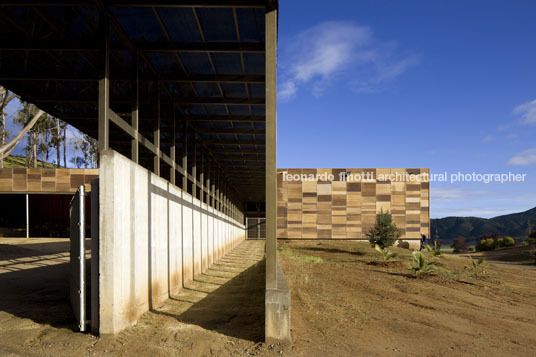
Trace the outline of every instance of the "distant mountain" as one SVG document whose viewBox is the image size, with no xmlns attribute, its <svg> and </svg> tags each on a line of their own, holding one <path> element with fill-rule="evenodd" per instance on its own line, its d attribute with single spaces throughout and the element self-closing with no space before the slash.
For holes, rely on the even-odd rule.
<svg viewBox="0 0 536 357">
<path fill-rule="evenodd" d="M 528 219 L 534 225 L 532 230 L 536 230 L 536 207 L 523 212 L 499 216 L 490 219 L 474 217 L 449 217 L 437 219 L 431 219 L 431 236 L 435 236 L 435 231 L 437 228 L 441 241 L 445 244 L 450 244 L 453 238 L 460 237 L 464 237 L 469 244 L 474 244 L 479 237 L 486 234 L 498 234 L 502 236 L 511 236 L 521 241 L 526 238 Z"/>
</svg>

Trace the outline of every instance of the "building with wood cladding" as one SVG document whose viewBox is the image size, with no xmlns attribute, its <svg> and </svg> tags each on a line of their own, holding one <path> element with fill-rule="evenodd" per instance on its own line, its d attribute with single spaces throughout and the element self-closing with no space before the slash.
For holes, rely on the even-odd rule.
<svg viewBox="0 0 536 357">
<path fill-rule="evenodd" d="M 389 211 L 393 217 L 393 221 L 401 230 L 401 242 L 405 242 L 414 247 L 422 234 L 429 236 L 430 219 L 429 210 L 429 169 L 423 168 L 410 169 L 400 168 L 395 169 L 385 168 L 350 168 L 346 169 L 278 169 L 277 224 L 277 237 L 283 239 L 366 239 L 366 234 L 374 225 L 377 213 Z"/>
<path fill-rule="evenodd" d="M 91 190 L 90 182 L 98 178 L 98 169 L 59 169 L 27 168 L 2 168 L 0 171 L 0 193 L 31 193 L 58 194 L 75 193 L 80 185 L 84 185 L 87 192 Z"/>
<path fill-rule="evenodd" d="M 13 237 L 69 237 L 69 205 L 74 193 L 83 185 L 86 192 L 91 192 L 90 182 L 98 179 L 98 169 L 30 168 L 0 168 L 0 200 L 3 204 L 0 208 L 0 236 Z M 88 213 L 91 206 L 89 196 L 86 202 Z"/>
</svg>

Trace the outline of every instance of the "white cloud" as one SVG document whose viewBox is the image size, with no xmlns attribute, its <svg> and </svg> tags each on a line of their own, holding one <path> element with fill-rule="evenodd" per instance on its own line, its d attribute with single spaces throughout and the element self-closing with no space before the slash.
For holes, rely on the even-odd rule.
<svg viewBox="0 0 536 357">
<path fill-rule="evenodd" d="M 281 46 L 281 82 L 278 94 L 280 100 L 290 100 L 296 95 L 300 87 L 308 87 L 315 96 L 321 96 L 333 81 L 343 79 L 348 81 L 348 86 L 358 91 L 368 91 L 375 90 L 379 84 L 393 79 L 401 75 L 420 61 L 419 57 L 414 55 L 400 56 L 394 43 L 382 43 L 375 39 L 370 28 L 358 25 L 352 22 L 332 21 L 323 23 L 305 30 Z"/>
<path fill-rule="evenodd" d="M 531 148 L 519 153 L 518 153 L 508 160 L 507 165 L 518 166 L 525 166 L 529 165 L 536 164 L 536 148 Z"/>
<path fill-rule="evenodd" d="M 488 135 L 482 139 L 482 143 L 483 141 L 484 143 L 492 141 L 495 138 L 491 135 Z"/>
<path fill-rule="evenodd" d="M 513 110 L 513 114 L 514 114 L 520 117 L 521 121 L 521 123 L 527 125 L 536 124 L 536 99 L 533 100 L 525 103 L 524 103 L 518 106 Z"/>
</svg>

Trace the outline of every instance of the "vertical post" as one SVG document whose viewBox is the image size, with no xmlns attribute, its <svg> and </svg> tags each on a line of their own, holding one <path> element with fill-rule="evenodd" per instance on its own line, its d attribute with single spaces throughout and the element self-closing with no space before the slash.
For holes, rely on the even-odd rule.
<svg viewBox="0 0 536 357">
<path fill-rule="evenodd" d="M 266 279 L 266 289 L 277 289 L 277 266 L 276 247 L 277 243 L 276 230 L 277 190 L 276 134 L 276 97 L 277 43 L 277 9 L 266 13 L 266 19 L 265 23 L 266 29 L 266 56 L 265 65 L 266 83 L 265 87 L 266 93 L 266 139 L 265 143 L 266 177 Z"/>
<path fill-rule="evenodd" d="M 187 123 L 186 119 L 183 119 L 183 124 L 182 145 L 182 167 L 184 171 L 184 175 L 182 181 L 182 188 L 184 192 L 188 192 L 188 180 L 187 147 L 188 142 L 187 137 L 188 132 Z"/>
<path fill-rule="evenodd" d="M 207 194 L 207 206 L 208 204 L 211 208 L 212 207 L 211 182 L 212 167 L 211 164 L 210 156 L 209 156 L 207 164 L 207 171 L 208 169 L 206 182 Z"/>
<path fill-rule="evenodd" d="M 79 260 L 80 265 L 79 269 L 80 293 L 80 331 L 84 332 L 86 328 L 86 300 L 85 267 L 85 189 L 84 185 L 81 185 L 77 194 L 79 194 L 79 240 Z"/>
<path fill-rule="evenodd" d="M 100 68 L 98 90 L 98 148 L 100 153 L 109 148 L 109 118 L 108 114 L 109 104 L 109 54 L 110 50 L 109 41 L 109 23 L 106 14 L 102 14 L 100 18 L 101 44 L 102 46 L 100 52 Z"/>
<path fill-rule="evenodd" d="M 215 165 L 216 164 L 212 163 L 212 170 L 211 174 L 212 180 L 211 185 L 212 207 L 215 208 L 216 208 L 216 199 L 215 194 L 216 196 L 215 184 L 216 178 L 215 180 L 216 174 Z"/>
<path fill-rule="evenodd" d="M 160 93 L 159 80 L 155 81 L 156 98 L 156 121 L 154 131 L 154 144 L 156 151 L 154 158 L 154 173 L 160 177 L 160 119 L 161 121 L 160 114 Z"/>
<path fill-rule="evenodd" d="M 215 191 L 216 205 L 216 209 L 221 212 L 221 207 L 220 192 L 220 188 L 219 190 L 221 180 L 220 178 L 220 174 L 219 171 L 216 175 Z"/>
<path fill-rule="evenodd" d="M 170 157 L 172 161 L 172 166 L 170 169 L 170 180 L 171 184 L 176 185 L 176 125 L 175 110 L 175 106 L 173 106 L 173 115 L 171 127 L 171 136 Z"/>
<path fill-rule="evenodd" d="M 203 204 L 205 201 L 205 194 L 204 187 L 205 189 L 204 174 L 204 168 L 205 170 L 204 161 L 204 151 L 202 146 L 201 145 L 200 158 L 200 200 Z"/>
<path fill-rule="evenodd" d="M 29 195 L 27 192 L 26 197 L 26 238 L 29 239 Z"/>
<path fill-rule="evenodd" d="M 138 63 L 140 54 L 136 53 L 135 75 L 134 86 L 134 98 L 132 110 L 131 115 L 131 124 L 135 132 L 135 137 L 131 139 L 131 158 L 135 163 L 139 163 L 139 101 L 139 67 Z"/>
<path fill-rule="evenodd" d="M 192 173 L 193 179 L 192 192 L 192 196 L 197 199 L 197 142 L 195 136 L 194 137 L 193 141 L 192 139 L 193 145 L 193 152 Z"/>
</svg>

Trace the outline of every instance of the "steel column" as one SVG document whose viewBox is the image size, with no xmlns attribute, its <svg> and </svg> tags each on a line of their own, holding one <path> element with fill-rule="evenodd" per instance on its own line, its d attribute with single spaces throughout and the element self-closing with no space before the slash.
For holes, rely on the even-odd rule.
<svg viewBox="0 0 536 357">
<path fill-rule="evenodd" d="M 109 32 L 109 24 L 107 16 L 100 16 L 100 26 L 102 45 L 101 43 L 100 58 L 100 72 L 98 90 L 98 147 L 100 153 L 109 148 L 109 119 L 108 115 L 109 101 L 109 57 L 110 53 Z"/>
<path fill-rule="evenodd" d="M 266 176 L 266 289 L 277 289 L 277 258 L 276 254 L 277 240 L 277 225 L 276 221 L 277 201 L 277 153 L 276 149 L 277 141 L 277 125 L 276 102 L 277 98 L 276 87 L 277 53 L 277 9 L 266 13 L 265 17 L 266 35 L 266 60 L 265 65 L 266 83 L 265 87 L 266 95 L 266 135 L 265 144 Z"/>
</svg>

